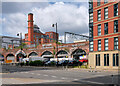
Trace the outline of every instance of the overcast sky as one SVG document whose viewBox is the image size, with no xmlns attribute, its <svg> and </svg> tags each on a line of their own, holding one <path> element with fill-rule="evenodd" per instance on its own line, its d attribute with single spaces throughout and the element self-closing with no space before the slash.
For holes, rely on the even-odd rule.
<svg viewBox="0 0 120 86">
<path fill-rule="evenodd" d="M 2 20 L 2 35 L 13 36 L 17 36 L 15 35 L 19 32 L 21 32 L 24 34 L 28 32 L 28 25 L 27 21 L 28 17 L 28 13 L 33 13 L 34 15 L 34 24 L 36 24 L 40 27 L 40 31 L 44 33 L 50 31 L 55 31 L 55 28 L 51 27 L 51 25 L 57 22 L 58 24 L 58 32 L 60 36 L 60 40 L 61 38 L 63 41 L 64 32 L 73 32 L 79 34 L 84 34 L 88 35 L 88 25 L 89 21 L 88 6 L 88 2 L 3 2 L 2 5 L 2 17 L 0 17 L 0 23 Z M 69 39 L 68 41 L 70 41 Z M 24 35 L 23 36 L 24 38 Z"/>
</svg>

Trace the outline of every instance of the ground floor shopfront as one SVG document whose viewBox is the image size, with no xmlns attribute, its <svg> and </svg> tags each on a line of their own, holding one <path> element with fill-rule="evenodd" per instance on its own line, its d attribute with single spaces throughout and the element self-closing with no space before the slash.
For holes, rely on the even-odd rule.
<svg viewBox="0 0 120 86">
<path fill-rule="evenodd" d="M 114 50 L 116 51 L 111 51 L 97 52 L 90 52 L 88 58 L 88 66 L 92 68 L 105 69 L 119 69 L 120 67 L 120 51 L 118 50 Z"/>
</svg>

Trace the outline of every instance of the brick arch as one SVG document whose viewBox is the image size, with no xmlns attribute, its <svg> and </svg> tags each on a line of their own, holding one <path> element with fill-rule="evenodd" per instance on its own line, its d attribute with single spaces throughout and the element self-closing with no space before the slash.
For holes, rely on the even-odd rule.
<svg viewBox="0 0 120 86">
<path fill-rule="evenodd" d="M 34 52 L 35 53 L 39 56 L 38 52 L 36 51 L 31 51 L 27 54 L 28 58 L 30 54 Z"/>
<path fill-rule="evenodd" d="M 26 54 L 27 55 L 25 51 L 21 50 L 18 50 L 15 54 L 15 58 L 17 55 L 18 54 L 22 51 L 22 53 Z"/>
<path fill-rule="evenodd" d="M 4 60 L 6 61 L 7 60 L 7 56 L 10 54 L 12 54 L 14 57 L 15 59 L 15 54 L 11 52 L 9 52 L 5 55 Z"/>
<path fill-rule="evenodd" d="M 64 49 L 59 49 L 59 50 L 56 54 L 57 56 L 58 52 L 63 51 L 67 52 L 69 56 L 69 52 Z"/>
<path fill-rule="evenodd" d="M 86 50 L 87 52 L 87 50 L 83 48 L 79 47 L 75 48 L 74 49 L 70 54 L 71 56 L 72 54 L 75 50 L 80 49 L 84 50 L 86 52 L 86 56 L 87 54 Z"/>
<path fill-rule="evenodd" d="M 47 51 L 52 53 L 52 54 L 54 53 L 50 50 L 44 50 L 41 54 L 40 56 L 42 56 L 44 52 L 48 52 Z"/>
<path fill-rule="evenodd" d="M 13 52 L 8 52 L 4 54 L 4 57 L 5 59 L 8 54 L 13 54 L 15 57 L 15 53 Z"/>
</svg>

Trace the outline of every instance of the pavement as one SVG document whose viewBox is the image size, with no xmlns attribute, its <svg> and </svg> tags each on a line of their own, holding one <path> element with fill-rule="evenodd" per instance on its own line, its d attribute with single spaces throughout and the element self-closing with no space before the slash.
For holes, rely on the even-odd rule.
<svg viewBox="0 0 120 86">
<path fill-rule="evenodd" d="M 38 85 L 41 84 L 72 84 L 91 85 L 96 85 L 94 84 L 100 85 L 115 84 L 119 84 L 118 82 L 119 78 L 118 75 L 118 71 L 112 70 L 114 71 L 98 70 L 83 69 L 75 68 L 70 68 L 66 69 L 61 67 L 57 68 L 58 67 L 26 67 L 12 66 L 6 65 L 8 66 L 3 65 L 5 66 L 2 66 L 2 72 L 0 74 L 2 77 L 2 84 L 3 86 L 12 85 L 12 86 L 17 85 L 22 85 L 20 86 L 27 84 L 31 85 L 34 84 Z"/>
</svg>

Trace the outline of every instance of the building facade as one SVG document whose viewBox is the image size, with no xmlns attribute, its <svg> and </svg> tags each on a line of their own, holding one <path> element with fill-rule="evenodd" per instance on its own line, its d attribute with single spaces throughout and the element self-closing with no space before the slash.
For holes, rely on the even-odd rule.
<svg viewBox="0 0 120 86">
<path fill-rule="evenodd" d="M 89 67 L 96 68 L 101 68 L 105 69 L 109 68 L 116 69 L 120 67 L 120 1 L 118 0 L 115 2 L 108 0 L 90 0 L 89 5 L 89 37 L 90 35 L 89 42 L 89 52 L 90 50 L 89 57 Z"/>
<path fill-rule="evenodd" d="M 53 31 L 47 32 L 45 34 L 41 32 L 39 27 L 32 22 L 34 22 L 33 19 L 33 15 L 34 14 L 30 13 L 28 15 L 28 33 L 25 34 L 25 39 L 24 40 L 26 44 L 30 45 L 35 44 L 36 45 L 37 43 L 37 45 L 45 43 L 55 42 L 56 40 L 57 39 L 58 39 L 58 32 L 57 34 L 54 32 Z M 57 35 L 57 38 L 56 37 Z"/>
</svg>

